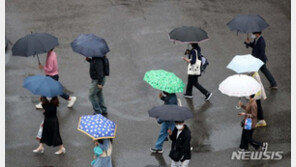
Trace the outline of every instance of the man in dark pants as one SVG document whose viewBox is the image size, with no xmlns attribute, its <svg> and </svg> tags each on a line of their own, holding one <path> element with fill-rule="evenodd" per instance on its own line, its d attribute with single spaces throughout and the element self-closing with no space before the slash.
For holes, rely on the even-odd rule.
<svg viewBox="0 0 296 167">
<path fill-rule="evenodd" d="M 107 115 L 107 108 L 105 105 L 103 95 L 103 87 L 105 83 L 105 76 L 107 76 L 110 74 L 105 70 L 106 66 L 104 58 L 105 59 L 107 59 L 106 56 L 104 57 L 98 57 L 88 58 L 87 56 L 86 61 L 87 61 L 91 64 L 90 65 L 89 73 L 92 80 L 91 85 L 89 92 L 89 100 L 90 100 L 94 110 L 94 114 L 100 114 Z M 109 64 L 108 67 L 109 69 Z"/>
<path fill-rule="evenodd" d="M 251 41 L 247 38 L 247 41 L 246 39 L 245 43 L 248 48 L 250 46 L 252 49 L 252 55 L 257 58 L 258 58 L 264 62 L 264 64 L 260 69 L 262 73 L 263 73 L 270 83 L 270 88 L 273 89 L 277 89 L 277 84 L 274 78 L 268 69 L 267 70 L 266 64 L 267 60 L 268 60 L 265 54 L 265 52 L 266 44 L 264 38 L 261 36 L 261 32 L 253 32 L 252 34 L 252 38 L 255 38 L 253 42 L 249 42 Z"/>
<path fill-rule="evenodd" d="M 211 98 L 212 94 L 211 92 L 207 91 L 204 87 L 199 84 L 198 79 L 198 77 L 201 75 L 192 75 L 188 74 L 188 81 L 186 90 L 186 94 L 184 94 L 184 97 L 187 98 L 192 98 L 192 89 L 194 85 L 204 96 L 205 94 L 205 101 L 209 100 Z M 195 43 L 190 45 L 192 45 L 192 51 L 186 50 L 185 54 L 188 54 L 188 58 L 184 57 L 183 59 L 188 63 L 192 64 L 192 65 L 196 63 L 197 60 L 201 60 L 201 50 L 198 44 Z"/>
</svg>

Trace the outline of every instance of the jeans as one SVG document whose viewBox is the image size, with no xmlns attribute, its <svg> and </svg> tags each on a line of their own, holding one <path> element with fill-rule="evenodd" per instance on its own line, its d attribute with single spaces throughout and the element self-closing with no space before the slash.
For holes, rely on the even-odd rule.
<svg viewBox="0 0 296 167">
<path fill-rule="evenodd" d="M 264 120 L 263 115 L 263 110 L 261 105 L 261 101 L 259 98 L 257 101 L 256 99 L 258 114 L 257 112 L 257 117 L 259 121 L 262 120 Z"/>
<path fill-rule="evenodd" d="M 188 167 L 190 160 L 186 160 L 182 162 L 178 161 L 180 162 L 173 161 L 172 159 L 171 166 L 172 167 Z"/>
<path fill-rule="evenodd" d="M 69 100 L 69 95 L 63 92 L 63 94 L 59 96 L 61 97 L 65 99 L 65 100 Z M 48 76 L 57 81 L 59 80 L 59 75 L 55 75 L 53 76 L 45 75 Z"/>
<path fill-rule="evenodd" d="M 247 130 L 243 129 L 242 134 L 241 140 L 240 149 L 244 149 L 247 150 L 248 148 L 248 144 L 250 143 L 256 150 L 259 149 L 260 146 L 263 146 L 263 143 L 261 142 L 256 141 L 252 138 L 253 132 L 255 130 L 251 129 L 253 130 Z"/>
<path fill-rule="evenodd" d="M 276 86 L 277 84 L 274 78 L 268 69 L 267 68 L 265 63 L 260 69 L 262 73 L 263 73 L 270 83 L 270 86 Z"/>
<path fill-rule="evenodd" d="M 196 75 L 188 75 L 188 81 L 186 90 L 186 94 L 188 95 L 192 95 L 192 90 L 193 86 L 194 86 L 206 96 L 208 93 L 209 92 L 198 83 L 198 76 Z"/>
<path fill-rule="evenodd" d="M 163 144 L 168 135 L 168 129 L 171 129 L 173 131 L 175 127 L 175 123 L 173 122 L 164 121 L 161 126 L 161 128 L 160 133 L 155 145 L 155 148 L 159 150 L 162 149 Z"/>
<path fill-rule="evenodd" d="M 107 108 L 104 103 L 103 93 L 103 89 L 99 89 L 98 86 L 98 80 L 92 80 L 91 85 L 89 91 L 89 99 L 92 105 L 96 115 L 97 114 L 107 113 Z M 105 77 L 104 77 L 102 85 L 104 86 L 105 82 Z"/>
</svg>

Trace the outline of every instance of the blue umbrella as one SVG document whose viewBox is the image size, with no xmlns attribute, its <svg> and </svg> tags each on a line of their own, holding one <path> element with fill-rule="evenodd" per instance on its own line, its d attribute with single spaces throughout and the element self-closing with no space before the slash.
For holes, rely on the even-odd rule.
<svg viewBox="0 0 296 167">
<path fill-rule="evenodd" d="M 57 81 L 56 81 L 50 77 L 39 75 L 34 75 L 36 76 L 31 76 L 24 79 L 23 83 L 23 87 L 27 89 L 33 93 L 33 94 L 48 97 L 53 97 L 58 96 L 63 94 L 63 86 Z"/>
<path fill-rule="evenodd" d="M 235 56 L 227 66 L 227 68 L 232 70 L 238 73 L 244 73 L 257 72 L 261 67 L 264 63 L 259 59 L 249 54 L 247 55 L 239 55 Z"/>
<path fill-rule="evenodd" d="M 108 46 L 106 42 L 103 38 L 98 37 L 93 34 L 80 34 L 72 43 L 71 41 L 71 46 L 73 51 L 83 55 L 83 56 L 90 57 L 103 57 L 110 51 Z"/>
<path fill-rule="evenodd" d="M 107 138 L 115 138 L 117 126 L 115 123 L 101 115 L 102 114 L 98 114 L 94 115 L 85 115 L 80 117 L 78 125 L 78 130 L 92 138 L 94 140 L 102 139 Z"/>
</svg>

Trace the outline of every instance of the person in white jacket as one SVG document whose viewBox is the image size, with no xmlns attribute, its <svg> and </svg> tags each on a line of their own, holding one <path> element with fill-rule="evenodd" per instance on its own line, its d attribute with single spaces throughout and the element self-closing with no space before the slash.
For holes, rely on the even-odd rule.
<svg viewBox="0 0 296 167">
<path fill-rule="evenodd" d="M 255 94 L 255 97 L 254 97 L 256 100 L 258 112 L 257 113 L 258 123 L 257 121 L 256 127 L 262 127 L 267 126 L 266 121 L 264 119 L 263 114 L 263 110 L 261 104 L 261 99 L 266 100 L 267 98 L 263 84 L 262 84 L 260 76 L 258 72 L 252 72 L 254 73 L 250 73 L 250 77 L 251 75 L 259 84 L 260 82 L 261 88 L 261 90 Z"/>
</svg>

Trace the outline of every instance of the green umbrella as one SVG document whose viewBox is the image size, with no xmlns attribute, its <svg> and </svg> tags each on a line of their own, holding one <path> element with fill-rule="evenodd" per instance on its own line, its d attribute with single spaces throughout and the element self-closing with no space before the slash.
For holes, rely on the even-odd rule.
<svg viewBox="0 0 296 167">
<path fill-rule="evenodd" d="M 145 81 L 150 84 L 153 88 L 158 89 L 164 91 L 168 93 L 176 93 L 183 92 L 185 85 L 181 79 L 177 77 L 174 73 L 169 72 L 159 69 L 161 70 L 152 70 L 145 73 L 144 80 Z"/>
</svg>

